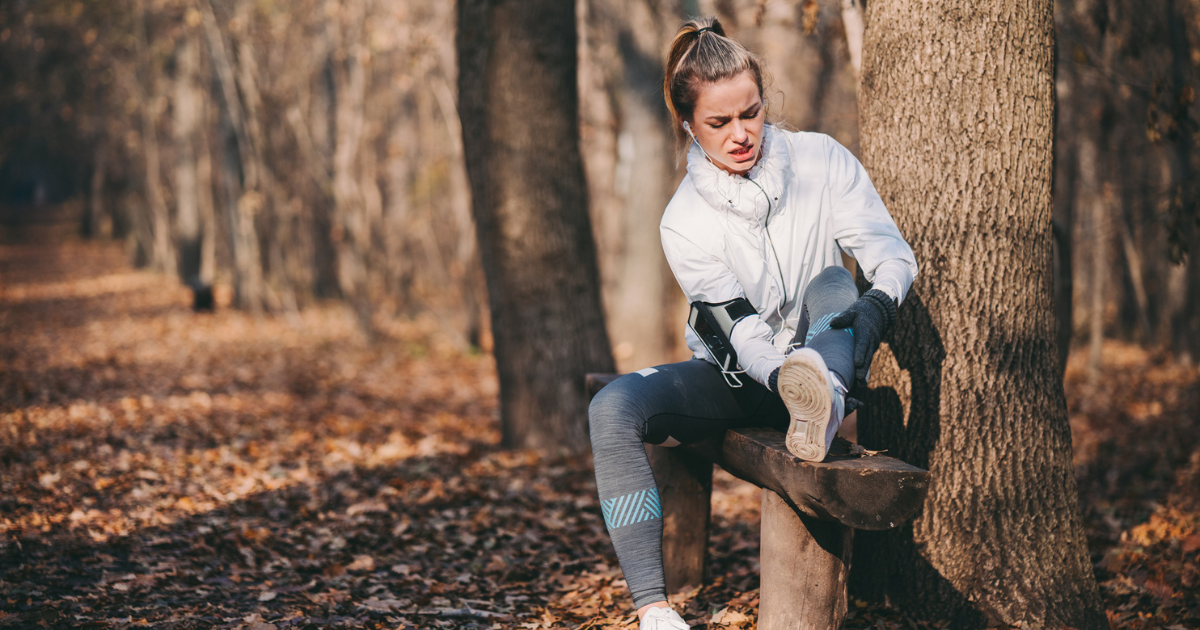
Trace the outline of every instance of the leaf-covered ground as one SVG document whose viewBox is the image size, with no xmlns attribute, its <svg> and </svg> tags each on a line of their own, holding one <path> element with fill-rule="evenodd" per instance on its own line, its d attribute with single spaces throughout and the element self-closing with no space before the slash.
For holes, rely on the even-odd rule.
<svg viewBox="0 0 1200 630">
<path fill-rule="evenodd" d="M 353 314 L 332 304 L 289 316 L 257 317 L 223 308 L 207 316 L 190 312 L 188 292 L 169 279 L 129 268 L 118 246 L 69 241 L 57 244 L 0 245 L 0 627 L 163 628 L 634 628 L 631 605 L 603 526 L 589 462 L 557 455 L 499 450 L 495 371 L 489 356 L 463 353 L 445 341 L 433 321 L 381 322 L 382 338 L 369 342 L 358 333 Z M 1200 375 L 1135 349 L 1113 344 L 1106 348 L 1104 377 L 1093 384 L 1078 356 L 1067 374 L 1081 494 L 1105 604 L 1116 628 L 1200 628 L 1200 452 L 1197 448 Z M 687 619 L 703 627 L 752 627 L 757 604 L 758 490 L 720 473 L 716 482 L 709 586 L 676 598 Z M 849 628 L 935 628 L 946 624 L 910 618 L 881 606 L 852 602 Z"/>
</svg>

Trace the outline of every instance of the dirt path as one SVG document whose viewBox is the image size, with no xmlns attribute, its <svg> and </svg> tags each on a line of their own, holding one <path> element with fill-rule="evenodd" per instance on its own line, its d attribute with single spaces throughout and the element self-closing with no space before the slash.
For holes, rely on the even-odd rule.
<svg viewBox="0 0 1200 630">
<path fill-rule="evenodd" d="M 379 344 L 367 345 L 349 312 L 337 306 L 312 308 L 295 318 L 251 316 L 222 308 L 210 316 L 191 313 L 188 292 L 168 278 L 129 268 L 120 247 L 77 242 L 0 247 L 0 547 L 0 627 L 216 627 L 509 627 L 532 620 L 557 627 L 628 622 L 629 605 L 600 516 L 589 462 L 499 450 L 495 378 L 490 357 L 466 355 L 439 341 L 434 324 L 396 323 Z M 717 498 L 734 518 L 713 553 L 722 581 L 693 611 L 756 589 L 754 524 L 757 494 L 726 478 Z"/>
</svg>

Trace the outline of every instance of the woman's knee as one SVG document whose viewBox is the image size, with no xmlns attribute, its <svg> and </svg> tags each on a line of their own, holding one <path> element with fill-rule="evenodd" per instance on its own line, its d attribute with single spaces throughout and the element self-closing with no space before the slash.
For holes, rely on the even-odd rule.
<svg viewBox="0 0 1200 630">
<path fill-rule="evenodd" d="M 639 398 L 636 393 L 622 383 L 623 379 L 619 379 L 600 390 L 592 400 L 589 407 L 589 428 L 593 449 L 601 448 L 612 440 L 624 441 L 634 437 L 640 442 L 644 433 L 645 418 Z"/>
<path fill-rule="evenodd" d="M 832 266 L 824 269 L 815 277 L 806 290 L 804 301 L 807 308 L 823 313 L 832 312 L 838 312 L 852 304 L 859 296 L 853 275 L 845 268 L 838 266 Z"/>
<path fill-rule="evenodd" d="M 854 278 L 850 271 L 843 267 L 837 265 L 824 268 L 814 279 L 813 284 L 818 282 L 841 285 L 848 284 L 854 286 Z"/>
</svg>

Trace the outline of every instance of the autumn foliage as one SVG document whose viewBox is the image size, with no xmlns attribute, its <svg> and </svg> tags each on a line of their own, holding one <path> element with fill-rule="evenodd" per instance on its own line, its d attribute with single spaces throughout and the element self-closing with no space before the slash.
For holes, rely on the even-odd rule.
<svg viewBox="0 0 1200 630">
<path fill-rule="evenodd" d="M 548 453 L 500 450 L 494 368 L 490 356 L 464 353 L 428 319 L 379 321 L 384 338 L 368 343 L 350 308 L 330 303 L 293 316 L 255 316 L 221 307 L 211 316 L 191 313 L 189 292 L 171 278 L 129 268 L 121 249 L 109 243 L 0 245 L 0 627 L 315 628 L 319 627 L 634 628 L 630 601 L 603 525 L 589 462 Z M 1200 625 L 1200 450 L 1196 423 L 1200 406 L 1200 370 L 1178 366 L 1133 347 L 1111 343 L 1105 348 L 1103 381 L 1089 384 L 1084 356 L 1075 357 L 1066 373 L 1081 499 L 1101 590 L 1114 628 L 1194 628 Z M 687 619 L 703 628 L 752 627 L 757 608 L 758 489 L 721 473 L 717 476 L 708 586 L 676 598 Z M 913 619 L 879 605 L 852 601 L 848 628 L 938 628 L 945 622 Z"/>
</svg>

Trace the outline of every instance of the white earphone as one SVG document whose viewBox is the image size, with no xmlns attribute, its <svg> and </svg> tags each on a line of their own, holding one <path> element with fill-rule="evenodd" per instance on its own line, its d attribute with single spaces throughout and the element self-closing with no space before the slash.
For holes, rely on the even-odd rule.
<svg viewBox="0 0 1200 630">
<path fill-rule="evenodd" d="M 700 144 L 698 139 L 693 132 L 689 123 L 685 120 L 681 121 L 683 128 L 688 134 L 696 145 L 701 151 L 707 161 L 716 166 L 716 162 L 712 159 Z"/>
</svg>

